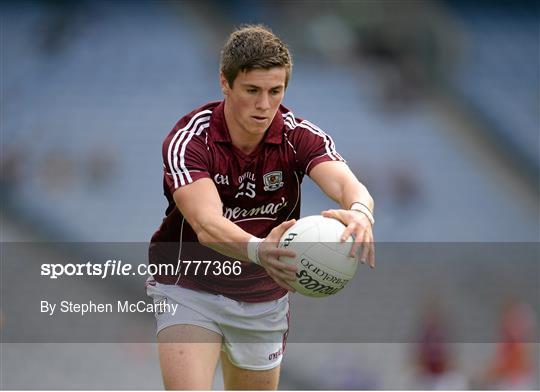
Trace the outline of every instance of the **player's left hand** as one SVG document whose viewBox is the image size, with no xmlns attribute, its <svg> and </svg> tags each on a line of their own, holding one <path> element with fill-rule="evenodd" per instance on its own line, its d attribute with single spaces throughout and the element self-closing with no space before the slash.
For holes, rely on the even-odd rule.
<svg viewBox="0 0 540 392">
<path fill-rule="evenodd" d="M 339 219 L 346 227 L 341 238 L 342 242 L 347 240 L 351 235 L 354 241 L 350 251 L 350 257 L 356 257 L 357 255 L 360 262 L 365 264 L 367 262 L 373 269 L 375 266 L 375 249 L 372 225 L 366 215 L 359 211 L 339 209 L 335 210 L 328 210 L 321 212 L 324 217 Z M 362 250 L 358 252 L 360 248 Z"/>
</svg>

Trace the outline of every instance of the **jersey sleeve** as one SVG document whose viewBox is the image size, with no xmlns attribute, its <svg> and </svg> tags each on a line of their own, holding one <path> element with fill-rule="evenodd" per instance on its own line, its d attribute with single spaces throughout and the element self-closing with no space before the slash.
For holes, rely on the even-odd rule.
<svg viewBox="0 0 540 392">
<path fill-rule="evenodd" d="M 290 133 L 289 139 L 291 139 L 296 155 L 296 160 L 300 170 L 309 175 L 310 171 L 319 163 L 327 161 L 335 161 L 346 162 L 336 150 L 335 145 L 331 137 L 317 126 L 306 120 L 297 123 L 297 126 Z"/>
<path fill-rule="evenodd" d="M 189 184 L 201 178 L 210 178 L 209 170 L 210 164 L 210 158 L 206 143 L 205 132 L 197 132 L 180 129 L 172 132 L 165 140 L 162 147 L 162 151 L 164 167 L 164 181 L 172 195 L 176 189 Z"/>
</svg>

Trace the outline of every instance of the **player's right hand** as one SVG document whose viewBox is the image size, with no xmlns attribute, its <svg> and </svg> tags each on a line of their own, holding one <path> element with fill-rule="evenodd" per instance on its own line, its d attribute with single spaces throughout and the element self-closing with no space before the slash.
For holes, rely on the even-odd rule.
<svg viewBox="0 0 540 392">
<path fill-rule="evenodd" d="M 279 260 L 279 257 L 284 256 L 293 258 L 297 255 L 292 251 L 285 248 L 278 248 L 279 242 L 284 232 L 295 224 L 296 220 L 292 219 L 283 223 L 273 229 L 260 245 L 258 249 L 260 264 L 266 271 L 271 278 L 281 287 L 291 292 L 295 292 L 295 289 L 289 284 L 296 280 L 297 267 L 283 262 Z"/>
</svg>

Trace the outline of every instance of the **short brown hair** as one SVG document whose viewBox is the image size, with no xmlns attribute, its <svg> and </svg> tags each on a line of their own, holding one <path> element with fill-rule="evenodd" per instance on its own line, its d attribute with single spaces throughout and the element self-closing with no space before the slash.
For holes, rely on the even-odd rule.
<svg viewBox="0 0 540 392">
<path fill-rule="evenodd" d="M 275 67 L 284 67 L 286 70 L 285 88 L 287 86 L 292 69 L 292 58 L 288 48 L 284 42 L 280 39 L 267 27 L 263 25 L 242 25 L 231 33 L 228 40 L 223 48 L 221 55 L 220 69 L 231 88 L 239 72 L 249 71 L 255 69 L 269 69 Z"/>
</svg>

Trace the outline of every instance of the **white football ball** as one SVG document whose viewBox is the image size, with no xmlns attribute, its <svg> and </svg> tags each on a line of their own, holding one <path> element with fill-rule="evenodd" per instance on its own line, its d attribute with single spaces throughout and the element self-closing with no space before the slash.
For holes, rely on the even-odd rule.
<svg viewBox="0 0 540 392">
<path fill-rule="evenodd" d="M 354 276 L 358 266 L 357 258 L 351 258 L 349 254 L 353 240 L 350 236 L 345 243 L 340 241 L 342 235 L 346 227 L 338 220 L 317 215 L 300 219 L 281 236 L 279 247 L 293 250 L 296 254 L 296 258 L 281 257 L 280 260 L 298 266 L 297 279 L 292 285 L 298 292 L 304 295 L 314 297 L 325 297 L 336 293 L 343 289 Z"/>
</svg>

